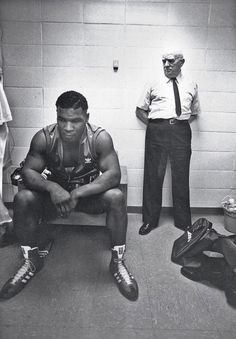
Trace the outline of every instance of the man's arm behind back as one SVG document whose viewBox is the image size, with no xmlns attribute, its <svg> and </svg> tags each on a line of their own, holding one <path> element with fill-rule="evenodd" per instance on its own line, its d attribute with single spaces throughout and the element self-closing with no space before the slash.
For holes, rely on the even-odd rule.
<svg viewBox="0 0 236 339">
<path fill-rule="evenodd" d="M 147 125 L 148 121 L 148 112 L 138 107 L 136 107 L 136 114 L 137 118 L 143 122 L 143 123 Z"/>
</svg>

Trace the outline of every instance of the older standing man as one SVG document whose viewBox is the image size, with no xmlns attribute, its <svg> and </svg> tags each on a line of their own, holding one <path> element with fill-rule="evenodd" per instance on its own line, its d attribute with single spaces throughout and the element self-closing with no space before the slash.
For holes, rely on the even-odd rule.
<svg viewBox="0 0 236 339">
<path fill-rule="evenodd" d="M 162 190 L 164 177 L 166 170 L 167 159 L 170 159 L 172 178 L 172 189 L 174 220 L 175 227 L 185 230 L 191 223 L 191 217 L 189 191 L 189 172 L 191 153 L 191 130 L 189 122 L 193 115 L 195 118 L 200 112 L 200 108 L 198 96 L 198 88 L 196 83 L 184 77 L 181 70 L 185 60 L 182 51 L 171 51 L 166 53 L 162 57 L 164 75 L 159 77 L 157 82 L 148 86 L 143 93 L 137 106 L 136 111 L 136 115 L 141 121 L 147 125 L 145 145 L 144 181 L 143 188 L 143 224 L 139 231 L 139 235 L 145 235 L 158 226 L 162 203 Z"/>
</svg>

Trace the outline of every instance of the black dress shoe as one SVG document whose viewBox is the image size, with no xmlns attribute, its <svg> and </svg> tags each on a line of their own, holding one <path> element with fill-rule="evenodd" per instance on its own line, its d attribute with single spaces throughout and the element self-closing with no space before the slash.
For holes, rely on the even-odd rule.
<svg viewBox="0 0 236 339">
<path fill-rule="evenodd" d="M 157 228 L 152 226 L 149 224 L 145 224 L 145 223 L 140 227 L 139 232 L 140 235 L 145 235 L 149 233 L 154 229 Z"/>
<path fill-rule="evenodd" d="M 179 226 L 175 225 L 175 227 L 185 232 L 185 230 L 186 232 L 189 226 Z"/>
</svg>

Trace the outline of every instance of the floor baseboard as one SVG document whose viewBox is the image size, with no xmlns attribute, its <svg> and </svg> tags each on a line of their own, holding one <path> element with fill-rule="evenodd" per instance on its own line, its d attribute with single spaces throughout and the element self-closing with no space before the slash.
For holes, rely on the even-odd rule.
<svg viewBox="0 0 236 339">
<path fill-rule="evenodd" d="M 222 215 L 223 213 L 223 209 L 218 207 L 192 207 L 191 210 L 192 213 L 199 214 L 207 214 Z M 142 207 L 140 206 L 128 206 L 127 210 L 129 214 L 130 213 L 142 213 Z M 173 208 L 171 207 L 162 207 L 162 213 L 165 214 L 172 214 L 173 212 Z"/>
<path fill-rule="evenodd" d="M 192 213 L 199 214 L 207 214 L 222 215 L 223 213 L 223 208 L 215 207 L 192 207 L 191 210 Z M 135 214 L 135 213 L 140 214 L 142 213 L 142 207 L 140 206 L 128 206 L 127 209 L 128 213 Z M 165 214 L 172 214 L 173 212 L 173 208 L 171 207 L 162 207 L 162 213 Z M 5 204 L 8 209 L 12 209 L 13 205 L 13 203 L 11 202 L 5 202 Z"/>
</svg>

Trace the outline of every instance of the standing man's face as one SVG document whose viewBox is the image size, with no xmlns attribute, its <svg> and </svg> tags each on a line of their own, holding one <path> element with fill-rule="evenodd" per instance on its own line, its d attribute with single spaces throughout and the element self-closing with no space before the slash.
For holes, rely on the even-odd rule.
<svg viewBox="0 0 236 339">
<path fill-rule="evenodd" d="M 163 65 L 164 73 L 167 78 L 176 78 L 180 72 L 185 60 L 182 57 L 174 55 L 175 54 L 165 54 L 167 55 L 163 55 L 162 60 Z"/>
<path fill-rule="evenodd" d="M 82 136 L 85 126 L 88 120 L 88 116 L 89 116 L 81 107 L 76 109 L 70 108 L 62 108 L 58 107 L 57 110 L 57 122 L 59 130 L 60 135 L 63 141 L 68 143 L 72 142 L 79 141 Z"/>
</svg>

